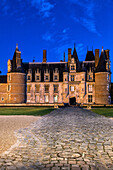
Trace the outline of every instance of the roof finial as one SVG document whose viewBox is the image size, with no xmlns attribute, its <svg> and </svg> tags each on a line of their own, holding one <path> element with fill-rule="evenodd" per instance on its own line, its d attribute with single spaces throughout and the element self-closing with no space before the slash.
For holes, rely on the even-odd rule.
<svg viewBox="0 0 113 170">
<path fill-rule="evenodd" d="M 18 43 L 16 43 L 16 49 L 18 49 Z"/>
<path fill-rule="evenodd" d="M 76 46 L 76 45 L 74 42 L 74 50 Z"/>
<path fill-rule="evenodd" d="M 102 53 L 103 51 L 103 45 L 102 47 Z"/>
<path fill-rule="evenodd" d="M 64 53 L 64 63 L 65 61 L 65 51 Z"/>
</svg>

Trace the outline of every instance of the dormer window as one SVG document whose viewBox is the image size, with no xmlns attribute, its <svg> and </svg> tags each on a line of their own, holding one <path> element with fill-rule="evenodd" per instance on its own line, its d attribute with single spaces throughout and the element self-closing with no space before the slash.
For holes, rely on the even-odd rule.
<svg viewBox="0 0 113 170">
<path fill-rule="evenodd" d="M 57 80 L 57 75 L 55 75 L 54 78 L 54 80 Z"/>
<path fill-rule="evenodd" d="M 92 80 L 92 76 L 90 74 L 89 76 L 89 80 Z"/>
<path fill-rule="evenodd" d="M 48 76 L 45 76 L 45 80 L 48 80 L 49 79 Z"/>
<path fill-rule="evenodd" d="M 30 76 L 29 77 L 28 75 L 27 80 L 30 80 Z"/>
<path fill-rule="evenodd" d="M 40 77 L 38 76 L 36 76 L 36 80 L 40 80 Z"/>
<path fill-rule="evenodd" d="M 71 70 L 75 70 L 75 66 L 73 64 L 71 67 Z"/>
</svg>

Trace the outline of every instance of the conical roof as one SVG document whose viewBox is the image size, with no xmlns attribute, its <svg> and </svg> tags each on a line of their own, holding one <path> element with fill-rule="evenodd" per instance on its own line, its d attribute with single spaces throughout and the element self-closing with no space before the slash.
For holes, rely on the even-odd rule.
<svg viewBox="0 0 113 170">
<path fill-rule="evenodd" d="M 106 72 L 107 71 L 106 68 L 106 56 L 104 50 L 103 52 L 103 48 L 102 50 L 99 61 L 96 71 L 97 72 Z"/>
</svg>

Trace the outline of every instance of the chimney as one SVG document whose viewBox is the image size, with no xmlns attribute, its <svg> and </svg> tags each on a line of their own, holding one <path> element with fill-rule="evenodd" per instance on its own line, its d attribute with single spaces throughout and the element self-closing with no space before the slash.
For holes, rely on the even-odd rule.
<svg viewBox="0 0 113 170">
<path fill-rule="evenodd" d="M 71 53 L 72 49 L 70 47 L 68 50 L 68 66 L 71 60 Z"/>
<path fill-rule="evenodd" d="M 95 68 L 97 68 L 99 61 L 99 49 L 95 49 Z"/>
<path fill-rule="evenodd" d="M 105 53 L 108 60 L 110 56 L 109 55 L 109 51 L 111 51 L 107 49 L 106 51 L 105 49 Z"/>
<path fill-rule="evenodd" d="M 46 58 L 46 50 L 43 50 L 43 62 L 45 63 L 47 59 Z"/>
</svg>

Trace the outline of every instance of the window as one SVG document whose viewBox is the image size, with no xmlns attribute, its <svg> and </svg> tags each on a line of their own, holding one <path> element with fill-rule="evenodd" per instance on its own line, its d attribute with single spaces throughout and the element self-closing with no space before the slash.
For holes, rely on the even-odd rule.
<svg viewBox="0 0 113 170">
<path fill-rule="evenodd" d="M 67 88 L 65 88 L 65 93 L 67 93 Z"/>
<path fill-rule="evenodd" d="M 9 75 L 9 81 L 11 81 L 11 75 Z"/>
<path fill-rule="evenodd" d="M 39 93 L 40 87 L 39 83 L 38 85 L 35 85 L 35 89 L 36 93 Z"/>
<path fill-rule="evenodd" d="M 27 85 L 27 93 L 30 93 L 31 85 Z"/>
<path fill-rule="evenodd" d="M 90 74 L 89 76 L 89 80 L 92 80 L 92 76 Z"/>
<path fill-rule="evenodd" d="M 54 93 L 58 93 L 58 85 L 54 85 Z"/>
<path fill-rule="evenodd" d="M 45 93 L 49 93 L 49 85 L 45 85 Z"/>
<path fill-rule="evenodd" d="M 54 78 L 54 80 L 57 80 L 57 75 L 55 75 Z"/>
<path fill-rule="evenodd" d="M 107 87 L 108 92 L 110 88 L 109 87 L 109 83 L 107 86 Z"/>
<path fill-rule="evenodd" d="M 55 95 L 54 98 L 54 103 L 57 103 L 58 101 L 58 95 Z"/>
<path fill-rule="evenodd" d="M 11 89 L 11 85 L 8 85 L 8 91 L 12 90 Z"/>
<path fill-rule="evenodd" d="M 44 96 L 45 101 L 46 103 L 49 102 L 49 98 L 47 94 L 46 96 Z"/>
<path fill-rule="evenodd" d="M 41 80 L 39 78 L 41 77 L 37 76 L 36 75 L 36 80 Z"/>
<path fill-rule="evenodd" d="M 4 101 L 4 97 L 1 97 L 1 101 Z"/>
<path fill-rule="evenodd" d="M 75 70 L 75 66 L 73 64 L 71 67 L 71 70 Z"/>
<path fill-rule="evenodd" d="M 45 80 L 48 80 L 48 76 L 45 76 Z"/>
<path fill-rule="evenodd" d="M 27 80 L 30 80 L 30 76 L 29 77 L 28 75 Z"/>
<path fill-rule="evenodd" d="M 88 102 L 92 102 L 92 95 L 88 95 Z"/>
<path fill-rule="evenodd" d="M 92 85 L 88 85 L 88 92 L 92 92 Z"/>
<path fill-rule="evenodd" d="M 107 76 L 107 80 L 109 80 L 110 76 L 109 78 L 109 73 Z"/>
<path fill-rule="evenodd" d="M 74 75 L 71 75 L 71 81 L 74 81 Z"/>
<path fill-rule="evenodd" d="M 71 86 L 71 91 L 74 92 L 74 86 Z"/>
</svg>

